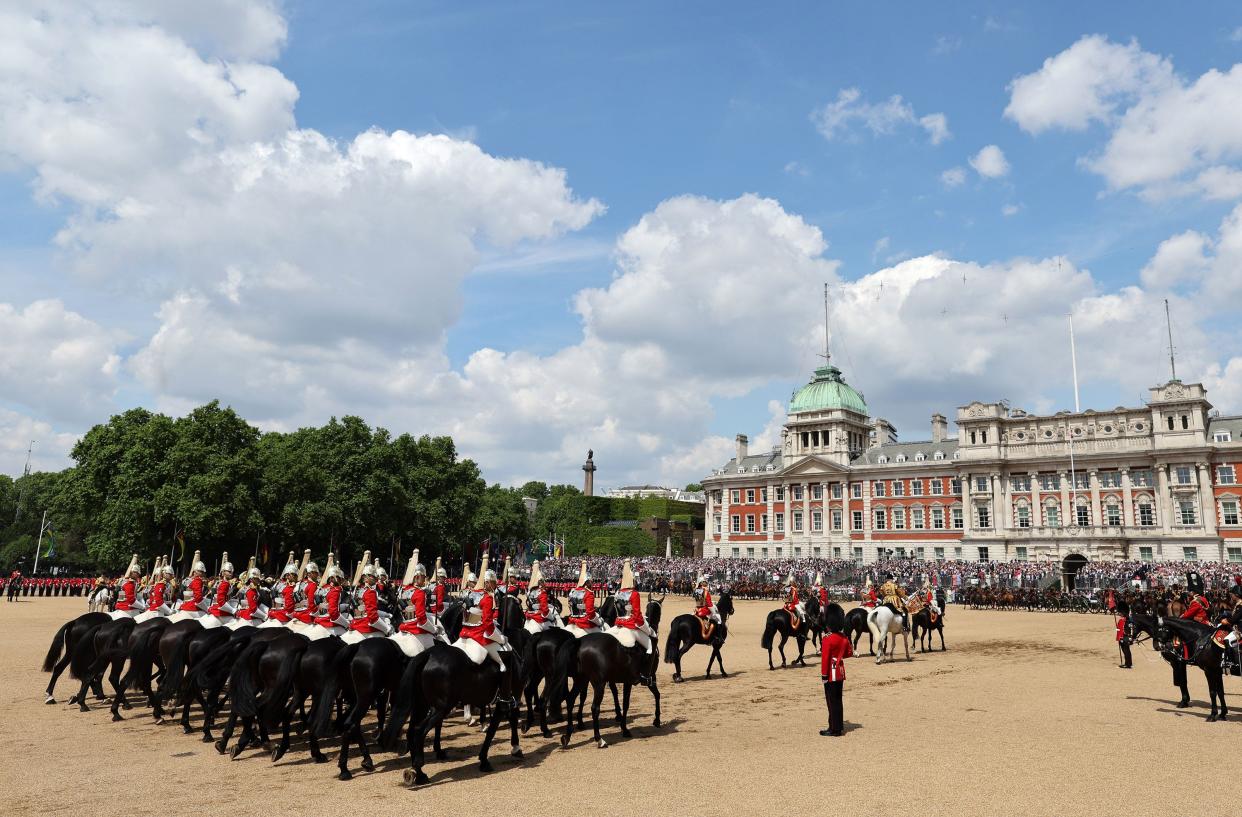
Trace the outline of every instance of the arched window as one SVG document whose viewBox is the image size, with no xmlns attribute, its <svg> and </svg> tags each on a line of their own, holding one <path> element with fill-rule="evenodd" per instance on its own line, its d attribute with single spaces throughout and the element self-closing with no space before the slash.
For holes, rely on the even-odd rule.
<svg viewBox="0 0 1242 817">
<path fill-rule="evenodd" d="M 934 453 L 934 460 L 944 460 L 944 454 L 941 450 Z"/>
</svg>

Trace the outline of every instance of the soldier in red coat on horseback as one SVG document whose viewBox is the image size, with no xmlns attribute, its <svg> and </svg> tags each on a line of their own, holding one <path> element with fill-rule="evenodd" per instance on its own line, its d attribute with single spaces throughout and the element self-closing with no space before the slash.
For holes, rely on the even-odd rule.
<svg viewBox="0 0 1242 817">
<path fill-rule="evenodd" d="M 643 616 L 641 595 L 635 588 L 636 584 L 629 559 L 624 562 L 620 586 L 614 597 L 618 606 L 618 615 L 613 626 L 617 629 L 629 630 L 633 637 L 633 643 L 643 647 L 648 654 L 652 653 L 655 634 L 646 623 Z"/>
<path fill-rule="evenodd" d="M 1211 605 L 1204 595 L 1204 584 L 1201 574 L 1191 570 L 1187 575 L 1187 588 L 1190 594 L 1190 601 L 1181 618 L 1194 620 L 1205 625 L 1209 624 L 1209 614 Z"/>
<path fill-rule="evenodd" d="M 595 608 L 594 594 L 588 586 L 590 579 L 585 560 L 581 562 L 581 567 L 577 585 L 568 595 L 569 616 L 567 629 L 574 635 L 579 638 L 588 633 L 598 631 L 599 623 Z"/>
</svg>

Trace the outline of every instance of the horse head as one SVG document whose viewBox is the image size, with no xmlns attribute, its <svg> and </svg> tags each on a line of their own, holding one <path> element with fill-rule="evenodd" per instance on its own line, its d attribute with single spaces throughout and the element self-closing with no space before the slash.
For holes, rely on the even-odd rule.
<svg viewBox="0 0 1242 817">
<path fill-rule="evenodd" d="M 657 599 L 653 599 L 649 595 L 645 613 L 646 621 L 653 631 L 658 631 L 662 612 L 662 604 L 666 596 L 666 594 Z"/>
<path fill-rule="evenodd" d="M 722 589 L 716 604 L 718 612 L 723 616 L 728 616 L 734 614 L 735 610 L 731 593 L 726 589 Z"/>
</svg>

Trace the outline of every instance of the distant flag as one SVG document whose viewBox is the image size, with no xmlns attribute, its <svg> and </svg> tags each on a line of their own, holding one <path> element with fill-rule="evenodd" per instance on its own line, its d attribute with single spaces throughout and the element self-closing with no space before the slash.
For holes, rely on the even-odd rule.
<svg viewBox="0 0 1242 817">
<path fill-rule="evenodd" d="M 185 557 L 185 534 L 183 529 L 176 532 L 176 539 L 180 546 L 179 554 L 176 561 L 180 562 L 183 561 Z"/>
<path fill-rule="evenodd" d="M 55 545 L 54 534 L 50 521 L 45 528 L 48 541 L 47 551 L 43 554 L 43 558 L 51 558 L 55 556 Z"/>
</svg>

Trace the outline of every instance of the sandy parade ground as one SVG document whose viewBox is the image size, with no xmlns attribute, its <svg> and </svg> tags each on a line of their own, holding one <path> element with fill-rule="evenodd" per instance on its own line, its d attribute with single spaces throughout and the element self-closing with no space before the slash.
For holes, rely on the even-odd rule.
<svg viewBox="0 0 1242 817">
<path fill-rule="evenodd" d="M 697 646 L 686 658 L 687 683 L 674 685 L 668 664 L 660 668 L 665 726 L 652 729 L 650 693 L 634 690 L 634 738 L 623 740 L 610 718 L 605 725 L 606 750 L 593 746 L 589 731 L 577 734 L 569 751 L 531 731 L 523 740 L 524 760 L 511 760 L 503 734 L 493 748 L 494 773 L 480 776 L 474 756 L 482 736 L 456 720 L 445 732 L 449 760 L 428 763 L 432 784 L 410 791 L 401 782 L 409 758 L 376 752 L 377 772 L 357 774 L 351 782 L 335 781 L 336 764 L 312 764 L 300 742 L 275 766 L 266 752 L 253 749 L 234 762 L 173 724 L 155 726 L 145 706 L 136 706 L 116 725 L 98 700 L 87 715 L 65 705 L 75 683 L 63 676 L 55 705 L 43 705 L 44 674 L 38 668 L 58 625 L 85 609 L 82 599 L 32 599 L 1 605 L 0 684 L 7 710 L 0 732 L 0 814 L 138 813 L 157 787 L 176 804 L 193 792 L 206 815 L 249 808 L 292 815 L 412 808 L 428 814 L 494 814 L 499 805 L 545 813 L 578 813 L 564 798 L 576 797 L 594 814 L 658 815 L 675 814 L 875 813 L 882 804 L 927 815 L 1061 815 L 1114 811 L 1127 814 L 1218 813 L 1223 791 L 1189 783 L 1212 780 L 1222 769 L 1211 760 L 1242 749 L 1242 684 L 1226 679 L 1235 721 L 1207 724 L 1206 685 L 1200 671 L 1191 668 L 1192 709 L 1177 711 L 1168 666 L 1146 646 L 1135 649 L 1135 669 L 1119 671 L 1111 616 L 1101 615 L 972 611 L 951 607 L 946 620 L 948 650 L 878 667 L 866 656 L 849 661 L 845 700 L 847 735 L 837 739 L 817 735 L 827 721 L 816 657 L 809 668 L 768 671 L 759 633 L 771 602 L 739 602 L 724 653 L 728 679 L 701 680 L 709 651 Z M 666 616 L 690 610 L 688 599 L 669 597 Z M 212 792 L 225 791 L 230 807 L 213 813 Z"/>
</svg>

